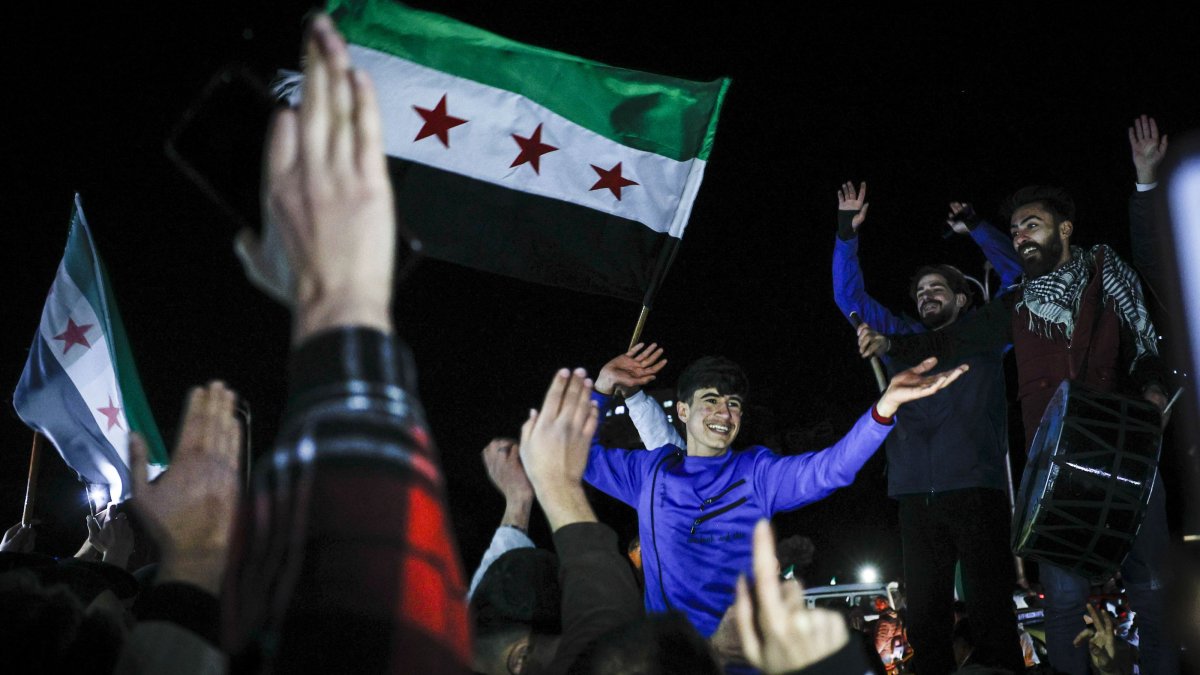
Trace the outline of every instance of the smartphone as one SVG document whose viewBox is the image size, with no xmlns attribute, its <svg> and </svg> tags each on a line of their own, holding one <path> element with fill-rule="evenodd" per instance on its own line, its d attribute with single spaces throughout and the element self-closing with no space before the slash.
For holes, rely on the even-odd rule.
<svg viewBox="0 0 1200 675">
<path fill-rule="evenodd" d="M 167 139 L 165 150 L 168 157 L 188 178 L 240 227 L 248 227 L 261 232 L 261 181 L 265 140 L 273 111 L 281 104 L 258 77 L 244 65 L 229 65 L 214 75 L 184 114 Z"/>
<path fill-rule="evenodd" d="M 273 113 L 287 102 L 274 94 L 254 72 L 244 65 L 229 65 L 214 75 L 169 135 L 165 148 L 168 158 L 240 228 L 249 227 L 257 234 L 262 234 L 262 169 L 267 135 Z M 394 280 L 397 286 L 409 276 L 422 256 L 422 244 L 399 217 L 397 223 L 397 253 Z"/>
</svg>

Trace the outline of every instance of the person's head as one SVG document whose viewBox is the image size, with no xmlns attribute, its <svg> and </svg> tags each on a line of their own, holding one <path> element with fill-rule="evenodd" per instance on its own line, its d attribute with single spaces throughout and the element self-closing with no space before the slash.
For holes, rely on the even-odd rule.
<svg viewBox="0 0 1200 675">
<path fill-rule="evenodd" d="M 876 596 L 873 600 L 874 609 L 878 612 L 886 612 L 890 610 L 890 606 L 888 600 L 883 596 Z"/>
<path fill-rule="evenodd" d="M 557 643 L 556 635 L 560 632 L 561 592 L 558 582 L 558 558 L 551 552 L 534 548 L 518 548 L 506 552 L 494 561 L 476 587 L 469 604 L 475 628 L 475 669 L 483 673 L 518 674 L 530 661 L 549 662 Z"/>
<path fill-rule="evenodd" d="M 5 672 L 111 672 L 116 665 L 126 634 L 118 618 L 112 615 L 111 607 L 85 606 L 76 593 L 66 585 L 59 583 L 43 584 L 37 573 L 29 569 L 16 569 L 0 574 L 0 606 L 4 610 L 5 627 L 0 633 L 0 651 L 4 656 Z"/>
<path fill-rule="evenodd" d="M 971 303 L 971 290 L 965 277 L 957 268 L 949 265 L 928 265 L 919 269 L 913 277 L 910 286 L 910 297 L 914 300 L 919 318 L 926 327 L 936 330 L 954 322 Z"/>
<path fill-rule="evenodd" d="M 1009 198 L 1003 210 L 1007 214 L 1014 248 L 1020 258 L 1027 278 L 1036 278 L 1056 269 L 1070 260 L 1070 243 L 1075 215 L 1075 204 L 1069 194 L 1060 188 L 1045 186 L 1028 186 L 1019 190 Z"/>
<path fill-rule="evenodd" d="M 793 535 L 778 541 L 776 549 L 776 553 L 782 573 L 785 578 L 799 578 L 804 569 L 811 565 L 815 551 L 815 547 L 810 539 L 801 535 Z"/>
<path fill-rule="evenodd" d="M 722 672 L 713 657 L 707 642 L 684 616 L 676 612 L 652 615 L 613 629 L 598 639 L 582 653 L 568 671 L 570 675 L 717 675 Z"/>
<path fill-rule="evenodd" d="M 474 641 L 474 658 L 473 669 L 477 672 L 486 675 L 520 675 L 526 667 L 531 651 L 533 632 L 527 625 L 513 624 L 508 626 L 476 634 Z"/>
<path fill-rule="evenodd" d="M 729 359 L 718 356 L 706 356 L 695 361 L 684 370 L 677 384 L 677 414 L 686 426 L 687 451 L 689 455 L 716 456 L 724 453 L 731 446 L 740 428 L 744 399 L 748 391 L 748 380 L 742 368 Z"/>
</svg>

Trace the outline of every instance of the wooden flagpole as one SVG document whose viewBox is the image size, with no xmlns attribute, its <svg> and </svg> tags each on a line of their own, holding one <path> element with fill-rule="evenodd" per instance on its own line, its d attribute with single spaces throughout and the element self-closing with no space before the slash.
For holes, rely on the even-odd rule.
<svg viewBox="0 0 1200 675">
<path fill-rule="evenodd" d="M 642 333 L 650 310 L 650 306 L 643 305 L 629 345 L 629 349 L 632 349 L 635 344 L 637 344 L 640 339 Z"/>
<path fill-rule="evenodd" d="M 668 242 L 659 253 L 650 281 L 643 298 L 641 311 L 629 345 L 630 350 L 640 340 L 649 312 L 661 283 L 672 264 L 679 247 L 680 239 L 673 237 L 668 237 Z"/>
<path fill-rule="evenodd" d="M 40 466 L 41 449 L 43 444 L 43 437 L 39 432 L 34 432 L 31 451 L 26 493 L 22 517 L 22 525 L 27 526 L 31 525 L 36 494 L 37 482 Z"/>
</svg>

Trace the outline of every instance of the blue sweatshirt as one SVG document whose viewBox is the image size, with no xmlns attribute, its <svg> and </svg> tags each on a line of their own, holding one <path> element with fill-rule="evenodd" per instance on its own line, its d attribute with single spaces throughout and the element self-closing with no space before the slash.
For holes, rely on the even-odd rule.
<svg viewBox="0 0 1200 675">
<path fill-rule="evenodd" d="M 606 448 L 593 441 L 584 478 L 589 484 L 637 509 L 645 583 L 645 603 L 648 612 L 683 611 L 703 636 L 710 637 L 734 599 L 734 586 L 738 573 L 751 573 L 753 527 L 759 519 L 810 504 L 853 482 L 856 474 L 887 436 L 892 426 L 876 423 L 869 410 L 841 440 L 826 450 L 783 457 L 760 445 L 714 457 L 690 457 L 678 446 L 668 445 L 650 451 Z M 592 394 L 601 411 L 608 407 L 608 397 Z"/>
</svg>

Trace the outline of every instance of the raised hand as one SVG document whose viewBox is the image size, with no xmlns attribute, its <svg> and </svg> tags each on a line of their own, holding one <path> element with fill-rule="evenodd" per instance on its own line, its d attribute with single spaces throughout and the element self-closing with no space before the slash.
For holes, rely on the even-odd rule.
<svg viewBox="0 0 1200 675">
<path fill-rule="evenodd" d="M 6 530 L 0 543 L 0 552 L 7 552 L 28 553 L 33 552 L 36 538 L 36 532 L 32 525 L 27 525 L 19 522 Z"/>
<path fill-rule="evenodd" d="M 838 192 L 838 205 L 839 211 L 853 211 L 857 213 L 850 222 L 855 233 L 865 220 L 869 205 L 866 201 L 867 184 L 863 181 L 856 192 L 853 182 L 847 181 Z"/>
<path fill-rule="evenodd" d="M 1156 122 L 1153 118 L 1144 114 L 1133 121 L 1133 125 L 1128 130 L 1128 134 L 1131 150 L 1132 159 L 1137 176 L 1137 182 L 1145 184 L 1156 182 L 1156 169 L 1164 158 L 1168 144 L 1168 138 L 1165 133 L 1160 137 Z"/>
<path fill-rule="evenodd" d="M 642 343 L 637 343 L 626 352 L 614 358 L 604 365 L 595 381 L 595 391 L 605 395 L 619 393 L 627 397 L 633 395 L 643 386 L 654 380 L 657 374 L 667 364 L 667 360 L 661 358 L 664 350 L 655 343 L 646 346 Z"/>
<path fill-rule="evenodd" d="M 294 341 L 298 343 L 313 333 L 330 327 L 359 325 L 389 332 L 395 232 L 392 192 L 382 146 L 381 122 L 373 87 L 367 74 L 351 67 L 346 44 L 326 14 L 314 17 L 306 42 L 304 85 L 299 109 L 282 109 L 274 119 L 268 142 L 265 175 L 265 221 L 277 227 L 278 243 L 285 249 L 291 273 L 289 298 L 295 303 Z M 243 261 L 278 260 L 278 254 L 262 250 L 271 240 L 258 241 L 245 233 L 238 238 Z M 271 277 L 271 270 L 255 270 L 260 277 Z"/>
<path fill-rule="evenodd" d="M 963 364 L 951 370 L 930 376 L 923 375 L 937 365 L 937 357 L 929 357 L 919 364 L 894 376 L 891 380 L 887 389 L 876 405 L 877 412 L 884 417 L 891 417 L 902 404 L 929 396 L 948 386 L 969 369 L 968 364 Z"/>
<path fill-rule="evenodd" d="M 739 577 L 736 588 L 735 611 L 742 652 L 749 663 L 770 675 L 799 670 L 833 654 L 846 645 L 850 638 L 846 622 L 838 613 L 828 610 L 807 608 L 800 584 L 794 580 L 780 582 L 773 533 L 768 520 L 762 519 L 756 525 L 753 537 L 753 563 L 755 586 L 753 599 L 745 577 Z"/>
<path fill-rule="evenodd" d="M 1088 648 L 1092 664 L 1102 675 L 1119 672 L 1116 663 L 1116 637 L 1113 623 L 1108 611 L 1098 610 L 1089 602 L 1086 607 L 1088 614 L 1093 624 L 1081 632 L 1073 639 L 1073 646 L 1079 647 L 1086 643 Z"/>
<path fill-rule="evenodd" d="M 737 613 L 737 607 L 736 603 L 727 609 L 716 629 L 708 639 L 709 644 L 722 666 L 730 662 L 745 662 L 746 658 L 741 643 Z"/>
<path fill-rule="evenodd" d="M 572 522 L 594 521 L 595 517 L 584 495 L 581 482 L 587 464 L 590 441 L 596 429 L 599 412 L 590 399 L 592 383 L 582 368 L 572 372 L 562 368 L 553 378 L 540 411 L 531 411 L 529 418 L 521 428 L 520 457 L 553 531 Z"/>
<path fill-rule="evenodd" d="M 218 592 L 227 556 L 233 515 L 238 499 L 238 466 L 241 447 L 241 429 L 235 416 L 236 394 L 215 380 L 204 388 L 193 388 L 186 405 L 181 433 L 169 468 L 152 483 L 147 480 L 147 447 L 140 435 L 131 435 L 130 448 L 133 497 L 131 504 L 163 551 L 163 560 L 158 579 L 192 583 L 214 594 Z"/>
<path fill-rule="evenodd" d="M 956 234 L 970 234 L 970 229 L 968 225 L 978 218 L 971 204 L 966 202 L 960 202 L 956 201 L 949 204 L 949 212 L 947 216 L 947 223 L 953 230 Z"/>
<path fill-rule="evenodd" d="M 86 516 L 86 523 L 88 531 L 88 542 L 94 550 L 100 552 L 104 562 L 123 568 L 125 567 L 134 548 L 134 534 L 125 513 L 113 514 L 115 505 L 109 505 L 105 511 L 95 516 L 91 515 Z"/>
<path fill-rule="evenodd" d="M 504 438 L 495 438 L 480 453 L 489 479 L 505 498 L 506 503 L 505 514 L 500 524 L 516 527 L 527 532 L 534 491 L 520 459 L 519 448 L 515 440 Z"/>
</svg>

